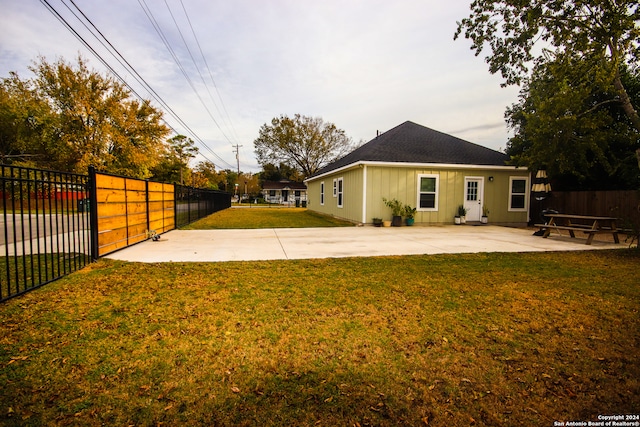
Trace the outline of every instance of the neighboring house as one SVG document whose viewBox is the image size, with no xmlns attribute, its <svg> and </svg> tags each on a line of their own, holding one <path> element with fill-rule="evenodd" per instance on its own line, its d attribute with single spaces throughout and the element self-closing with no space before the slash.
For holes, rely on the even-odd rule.
<svg viewBox="0 0 640 427">
<path fill-rule="evenodd" d="M 285 180 L 279 181 L 264 181 L 262 190 L 263 196 L 266 202 L 280 204 L 294 204 L 299 205 L 302 201 L 302 204 L 306 204 L 307 198 L 307 187 L 304 183 Z"/>
<path fill-rule="evenodd" d="M 308 188 L 308 209 L 359 223 L 371 223 L 374 218 L 391 219 L 391 210 L 383 203 L 383 198 L 394 199 L 417 208 L 415 222 L 426 224 L 453 224 L 458 205 L 463 204 L 468 210 L 467 221 L 480 221 L 485 206 L 489 211 L 489 223 L 521 226 L 528 222 L 530 174 L 527 169 L 506 165 L 507 155 L 408 121 L 384 133 L 340 159 L 326 166 L 305 181 Z"/>
</svg>

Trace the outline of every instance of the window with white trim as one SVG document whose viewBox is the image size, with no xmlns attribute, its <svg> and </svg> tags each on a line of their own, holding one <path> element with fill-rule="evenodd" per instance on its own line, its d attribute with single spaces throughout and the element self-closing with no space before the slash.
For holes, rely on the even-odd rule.
<svg viewBox="0 0 640 427">
<path fill-rule="evenodd" d="M 323 205 L 324 205 L 325 189 L 325 185 L 324 181 L 320 183 L 320 204 Z"/>
<path fill-rule="evenodd" d="M 435 174 L 420 174 L 418 177 L 418 198 L 417 209 L 420 211 L 438 211 L 438 199 L 439 179 L 439 175 Z"/>
<path fill-rule="evenodd" d="M 525 177 L 510 177 L 509 184 L 509 211 L 527 211 L 527 195 L 528 179 Z"/>
<path fill-rule="evenodd" d="M 343 205 L 343 178 L 338 178 L 337 181 L 337 207 L 342 209 Z"/>
</svg>

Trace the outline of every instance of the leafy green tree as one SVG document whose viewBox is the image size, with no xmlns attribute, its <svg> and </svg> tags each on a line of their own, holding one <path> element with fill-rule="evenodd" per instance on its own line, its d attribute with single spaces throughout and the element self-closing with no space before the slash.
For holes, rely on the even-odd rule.
<svg viewBox="0 0 640 427">
<path fill-rule="evenodd" d="M 592 67 L 588 75 L 596 79 L 592 82 L 598 87 L 613 88 L 612 97 L 619 105 L 636 132 L 640 132 L 640 117 L 623 81 L 622 74 L 625 67 L 632 68 L 638 63 L 640 52 L 638 42 L 640 35 L 640 8 L 637 0 L 474 0 L 471 4 L 471 14 L 460 22 L 453 38 L 457 38 L 462 34 L 472 41 L 472 48 L 478 56 L 487 44 L 492 51 L 486 58 L 491 73 L 500 72 L 505 80 L 504 85 L 519 84 L 528 76 L 529 68 L 534 60 L 539 64 L 554 62 L 557 58 L 570 53 Z M 640 148 L 635 146 L 635 155 L 640 168 Z"/>
<path fill-rule="evenodd" d="M 613 189 L 640 188 L 640 181 L 634 152 L 638 145 L 637 133 L 625 114 L 616 98 L 616 89 L 593 73 L 593 68 L 589 62 L 565 55 L 552 62 L 544 62 L 535 67 L 531 78 L 527 80 L 520 94 L 520 101 L 508 108 L 505 117 L 514 134 L 506 147 L 514 165 L 526 165 L 534 169 L 546 168 L 553 177 L 563 177 L 560 181 L 570 188 Z M 637 70 L 622 70 L 621 78 L 634 102 L 640 101 L 640 75 Z"/>
<path fill-rule="evenodd" d="M 156 166 L 152 169 L 153 179 L 165 182 L 176 182 L 181 184 L 192 185 L 191 178 L 192 172 L 189 166 L 189 161 L 196 156 L 198 150 L 195 146 L 193 140 L 183 135 L 177 135 L 170 139 L 166 143 L 160 160 Z"/>
<path fill-rule="evenodd" d="M 288 180 L 300 182 L 304 179 L 296 168 L 290 166 L 285 163 L 280 163 L 278 167 L 271 163 L 266 163 L 268 164 L 263 165 L 263 169 L 260 175 L 260 181 L 273 181 Z"/>
<path fill-rule="evenodd" d="M 39 163 L 46 161 L 48 154 L 53 148 L 46 138 L 47 130 L 52 128 L 54 117 L 46 100 L 39 97 L 33 87 L 32 81 L 21 81 L 16 73 L 10 73 L 9 78 L 3 78 L 0 85 L 0 162 L 21 164 L 27 166 L 35 166 Z"/>
<path fill-rule="evenodd" d="M 352 139 L 346 136 L 345 132 L 331 123 L 326 123 L 320 118 L 313 118 L 297 114 L 292 118 L 283 115 L 272 120 L 270 125 L 265 124 L 260 128 L 259 137 L 254 141 L 255 151 L 258 161 L 262 165 L 283 163 L 299 170 L 304 178 L 308 177 L 336 158 L 342 157 L 353 149 Z"/>
<path fill-rule="evenodd" d="M 238 181 L 238 173 L 229 169 L 224 170 L 219 173 L 219 177 L 218 188 L 229 193 L 235 194 L 236 188 L 235 190 L 235 185 Z"/>
</svg>

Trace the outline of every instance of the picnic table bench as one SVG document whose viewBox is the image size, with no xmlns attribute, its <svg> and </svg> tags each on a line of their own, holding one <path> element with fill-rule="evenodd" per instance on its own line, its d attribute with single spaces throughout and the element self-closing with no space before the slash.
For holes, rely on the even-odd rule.
<svg viewBox="0 0 640 427">
<path fill-rule="evenodd" d="M 595 235 L 602 233 L 609 233 L 613 235 L 615 243 L 619 243 L 619 239 L 618 235 L 619 231 L 616 227 L 617 218 L 596 216 L 576 215 L 553 213 L 546 214 L 548 221 L 546 224 L 535 224 L 535 226 L 540 228 L 540 231 L 544 231 L 542 238 L 548 238 L 552 230 L 556 230 L 560 234 L 560 230 L 568 230 L 571 238 L 575 238 L 576 231 L 588 234 L 586 244 L 589 245 L 591 244 Z"/>
</svg>

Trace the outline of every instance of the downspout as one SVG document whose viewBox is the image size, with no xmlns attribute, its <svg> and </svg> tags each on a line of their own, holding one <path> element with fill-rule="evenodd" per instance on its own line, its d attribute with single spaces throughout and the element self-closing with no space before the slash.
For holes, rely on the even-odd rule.
<svg viewBox="0 0 640 427">
<path fill-rule="evenodd" d="M 362 189 L 363 187 L 362 202 L 362 224 L 366 224 L 367 222 L 366 217 L 367 219 L 367 208 L 366 210 L 367 202 L 367 165 L 365 165 L 367 164 L 363 165 L 363 182 Z"/>
</svg>

